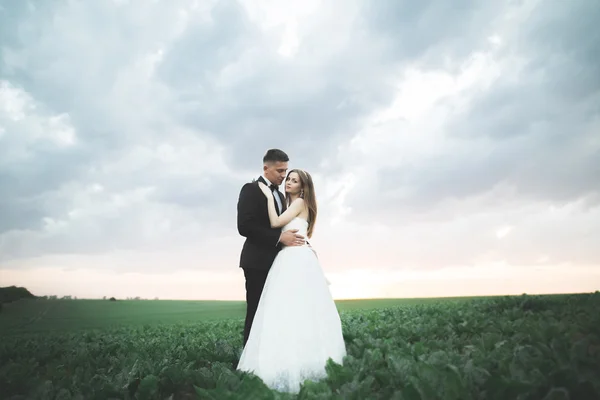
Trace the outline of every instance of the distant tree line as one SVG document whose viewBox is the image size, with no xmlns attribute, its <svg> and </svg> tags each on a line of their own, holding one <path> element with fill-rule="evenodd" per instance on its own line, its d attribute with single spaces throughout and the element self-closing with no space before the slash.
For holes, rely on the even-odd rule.
<svg viewBox="0 0 600 400">
<path fill-rule="evenodd" d="M 35 299 L 36 297 L 24 287 L 8 286 L 10 287 L 0 287 L 0 303 L 8 303 L 22 299 Z"/>
<path fill-rule="evenodd" d="M 25 299 L 48 300 L 78 300 L 77 296 L 65 295 L 59 298 L 57 295 L 53 295 L 35 296 L 27 289 L 23 287 L 18 287 L 13 285 L 8 287 L 0 287 L 0 312 L 2 309 L 4 303 L 9 303 L 20 300 Z M 126 300 L 151 300 L 138 296 L 135 297 L 127 297 Z M 110 297 L 108 301 L 116 301 L 116 297 Z M 103 296 L 103 300 L 107 300 L 107 296 Z M 160 300 L 156 296 L 153 300 Z"/>
</svg>

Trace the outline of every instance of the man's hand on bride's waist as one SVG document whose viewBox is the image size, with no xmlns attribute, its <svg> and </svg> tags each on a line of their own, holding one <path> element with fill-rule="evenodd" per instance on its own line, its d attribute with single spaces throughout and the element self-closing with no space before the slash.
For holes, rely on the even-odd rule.
<svg viewBox="0 0 600 400">
<path fill-rule="evenodd" d="M 293 229 L 281 233 L 279 242 L 287 246 L 303 246 L 306 242 L 305 238 L 301 235 L 296 233 L 299 229 Z"/>
</svg>

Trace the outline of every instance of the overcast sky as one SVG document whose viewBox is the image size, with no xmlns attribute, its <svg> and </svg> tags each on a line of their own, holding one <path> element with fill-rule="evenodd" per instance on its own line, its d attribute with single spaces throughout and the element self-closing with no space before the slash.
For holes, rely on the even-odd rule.
<svg viewBox="0 0 600 400">
<path fill-rule="evenodd" d="M 38 295 L 51 294 L 99 297 L 103 295 L 184 298 L 244 298 L 243 276 L 237 265 L 243 240 L 236 230 L 236 201 L 241 186 L 261 173 L 261 159 L 267 148 L 278 147 L 290 154 L 290 166 L 308 170 L 314 176 L 320 211 L 313 242 L 336 297 L 387 296 L 391 297 L 597 290 L 600 286 L 600 35 L 600 8 L 596 0 L 424 1 L 196 1 L 186 0 L 152 1 L 0 1 L 0 286 L 26 286 Z"/>
</svg>

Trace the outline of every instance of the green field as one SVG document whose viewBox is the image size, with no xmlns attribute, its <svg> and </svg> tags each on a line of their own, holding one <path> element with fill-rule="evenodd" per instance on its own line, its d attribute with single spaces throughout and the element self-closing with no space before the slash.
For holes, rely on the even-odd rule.
<svg viewBox="0 0 600 400">
<path fill-rule="evenodd" d="M 600 292 L 592 294 L 480 298 L 360 300 L 338 302 L 348 354 L 343 366 L 329 364 L 329 377 L 321 382 L 308 382 L 298 397 L 272 392 L 253 376 L 236 372 L 234 367 L 241 350 L 245 302 L 137 300 L 111 302 L 107 300 L 23 300 L 4 305 L 0 317 L 0 399 L 189 399 L 193 398 L 240 399 L 260 398 L 361 399 L 600 399 Z"/>
<path fill-rule="evenodd" d="M 206 301 L 154 300 L 130 300 L 113 302 L 105 300 L 28 300 L 5 304 L 0 327 L 0 334 L 15 334 L 86 329 L 107 329 L 128 326 L 194 323 L 227 319 L 244 319 L 246 306 L 244 301 Z M 412 304 L 424 304 L 442 301 L 465 301 L 473 298 L 451 298 L 445 299 L 433 298 L 431 299 L 390 299 L 344 300 L 336 302 L 340 311 L 377 309 Z"/>
</svg>

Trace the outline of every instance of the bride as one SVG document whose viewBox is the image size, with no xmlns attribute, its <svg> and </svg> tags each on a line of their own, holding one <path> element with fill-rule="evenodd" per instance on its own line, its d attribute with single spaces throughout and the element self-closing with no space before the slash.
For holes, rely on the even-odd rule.
<svg viewBox="0 0 600 400">
<path fill-rule="evenodd" d="M 275 258 L 268 275 L 246 345 L 242 353 L 237 369 L 256 374 L 271 389 L 294 393 L 299 392 L 301 384 L 307 379 L 318 380 L 326 377 L 325 366 L 329 358 L 341 365 L 346 352 L 340 318 L 329 290 L 327 282 L 316 255 L 308 245 L 284 247 Z M 275 206 L 273 194 L 265 184 L 258 182 L 267 199 L 269 219 L 272 227 L 283 227 L 282 231 L 298 228 L 298 233 L 310 238 L 313 232 L 317 214 L 317 208 L 312 177 L 304 170 L 292 169 L 286 177 L 285 188 L 288 209 L 278 217 Z"/>
</svg>

